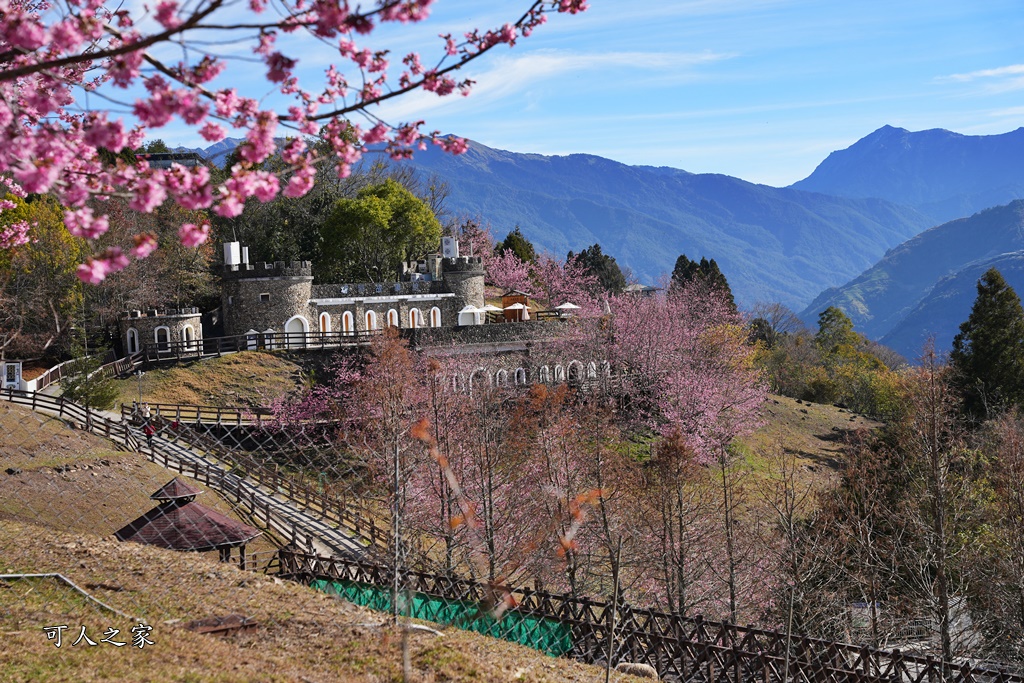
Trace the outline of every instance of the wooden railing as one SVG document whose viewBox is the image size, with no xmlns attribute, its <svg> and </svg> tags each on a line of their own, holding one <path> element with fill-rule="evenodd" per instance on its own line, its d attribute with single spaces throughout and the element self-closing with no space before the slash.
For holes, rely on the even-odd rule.
<svg viewBox="0 0 1024 683">
<path fill-rule="evenodd" d="M 274 420 L 271 410 L 265 408 L 247 409 L 208 406 L 156 403 L 147 403 L 151 417 L 171 422 L 205 423 L 239 425 L 258 425 Z M 122 404 L 120 410 L 122 420 L 129 421 L 141 419 L 145 408 L 134 402 L 130 405 Z"/>
<path fill-rule="evenodd" d="M 662 680 L 719 683 L 1024 683 L 1022 673 L 973 665 L 969 662 L 951 663 L 936 658 L 867 647 L 689 617 L 569 595 L 486 584 L 451 576 L 401 569 L 400 580 L 403 591 L 483 607 L 495 604 L 495 595 L 513 606 L 509 610 L 534 618 L 555 620 L 570 629 L 572 644 L 567 656 L 591 663 L 606 661 L 611 648 L 614 662 L 645 663 L 655 668 Z M 338 580 L 382 587 L 393 586 L 394 572 L 386 565 L 340 558 L 327 558 L 282 549 L 279 557 L 282 576 L 301 581 Z M 609 633 L 614 633 L 614 641 L 609 649 Z"/>
<path fill-rule="evenodd" d="M 123 423 L 111 420 L 96 412 L 60 397 L 54 397 L 35 392 L 29 392 L 8 389 L 0 392 L 0 398 L 15 404 L 27 406 L 34 410 L 43 410 L 54 413 L 59 418 L 72 420 L 88 431 L 112 440 L 126 451 L 139 451 L 139 442 L 129 428 Z"/>
<path fill-rule="evenodd" d="M 146 342 L 137 354 L 144 364 L 195 359 L 249 350 L 320 350 L 350 346 L 366 345 L 380 335 L 382 330 L 349 332 L 320 332 L 298 333 L 270 332 L 182 341 Z"/>
<path fill-rule="evenodd" d="M 240 470 L 244 476 L 259 486 L 285 498 L 299 509 L 322 518 L 353 534 L 375 549 L 386 550 L 391 538 L 390 532 L 376 522 L 373 516 L 352 504 L 314 490 L 296 480 L 295 475 L 282 472 L 277 463 L 267 464 L 235 449 L 228 448 L 218 441 L 193 429 L 186 421 L 178 421 L 178 425 L 172 425 L 167 415 L 162 415 L 151 413 L 150 422 L 161 429 L 163 437 L 184 443 L 190 450 L 201 449 L 231 467 Z M 128 419 L 140 426 L 146 421 L 139 415 L 129 415 Z"/>
<path fill-rule="evenodd" d="M 0 397 L 9 402 L 52 413 L 59 418 L 73 420 L 86 430 L 109 439 L 127 451 L 141 452 L 155 462 L 172 471 L 176 471 L 208 484 L 249 508 L 250 515 L 258 515 L 269 523 L 271 512 L 268 502 L 243 486 L 243 478 L 251 481 L 252 485 L 269 491 L 268 495 L 280 495 L 295 505 L 298 510 L 331 523 L 351 534 L 376 551 L 387 547 L 390 536 L 373 518 L 334 498 L 318 493 L 295 481 L 292 477 L 242 454 L 230 451 L 210 438 L 203 445 L 217 453 L 229 467 L 241 468 L 242 474 L 226 474 L 218 465 L 203 461 L 186 462 L 156 440 L 144 448 L 128 423 L 111 420 L 96 412 L 64 399 L 33 392 L 2 390 Z"/>
</svg>

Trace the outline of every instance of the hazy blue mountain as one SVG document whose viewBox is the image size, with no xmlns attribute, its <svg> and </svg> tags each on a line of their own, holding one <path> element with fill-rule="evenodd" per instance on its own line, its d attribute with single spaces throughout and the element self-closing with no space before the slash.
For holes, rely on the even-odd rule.
<svg viewBox="0 0 1024 683">
<path fill-rule="evenodd" d="M 1024 197 L 1024 128 L 998 135 L 970 136 L 939 129 L 913 132 L 885 125 L 846 149 L 831 153 L 807 178 L 794 184 L 793 188 L 847 197 L 874 197 L 915 207 L 938 223 L 972 214 L 989 207 L 1005 204 Z"/>
<path fill-rule="evenodd" d="M 800 315 L 806 321 L 813 322 L 821 311 L 830 306 L 837 306 L 846 312 L 854 322 L 857 330 L 874 339 L 883 338 L 904 322 L 941 279 L 956 275 L 971 264 L 988 260 L 1004 254 L 1024 250 L 1024 201 L 1017 200 L 1008 205 L 985 210 L 968 218 L 958 219 L 930 229 L 892 249 L 876 264 L 843 286 L 822 292 Z"/>
<path fill-rule="evenodd" d="M 826 287 L 838 285 L 875 262 L 887 250 L 929 226 L 928 219 L 913 210 L 876 199 L 851 199 L 753 184 L 724 175 L 697 175 L 676 169 L 630 166 L 592 155 L 548 156 L 500 151 L 472 142 L 468 153 L 455 157 L 433 149 L 415 155 L 408 164 L 426 174 L 437 174 L 452 186 L 448 203 L 457 215 L 481 218 L 499 239 L 516 226 L 539 248 L 561 256 L 596 243 L 645 282 L 652 283 L 671 271 L 679 254 L 716 259 L 741 305 L 761 300 L 782 302 L 798 310 Z"/>
<path fill-rule="evenodd" d="M 952 341 L 962 323 L 967 320 L 977 294 L 976 283 L 988 269 L 994 267 L 999 270 L 1009 285 L 1015 289 L 1019 295 L 1024 293 L 1024 251 L 1017 251 L 970 263 L 956 273 L 937 282 L 927 295 L 914 306 L 901 321 L 879 340 L 912 360 L 917 359 L 929 337 L 934 337 L 936 350 L 944 352 L 951 350 Z"/>
</svg>

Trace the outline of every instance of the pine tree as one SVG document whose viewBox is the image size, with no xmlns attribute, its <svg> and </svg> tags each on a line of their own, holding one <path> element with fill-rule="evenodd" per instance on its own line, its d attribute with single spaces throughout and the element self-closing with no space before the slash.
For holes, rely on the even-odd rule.
<svg viewBox="0 0 1024 683">
<path fill-rule="evenodd" d="M 692 282 L 698 282 L 705 286 L 709 291 L 713 290 L 721 293 L 729 307 L 735 313 L 737 309 L 733 295 L 727 280 L 714 259 L 709 260 L 703 256 L 700 261 L 691 260 L 683 253 L 678 257 L 671 276 L 671 288 L 678 288 Z"/>
<path fill-rule="evenodd" d="M 76 359 L 72 366 L 72 372 L 61 380 L 62 397 L 89 408 L 103 410 L 112 409 L 115 405 L 120 392 L 112 380 L 100 371 L 101 359 L 106 351 L 101 350 L 90 356 L 84 348 L 76 344 L 72 351 Z"/>
<path fill-rule="evenodd" d="M 504 240 L 495 247 L 495 255 L 500 256 L 505 250 L 511 250 L 523 263 L 535 263 L 537 259 L 535 247 L 522 233 L 517 225 L 512 231 L 508 233 Z"/>
<path fill-rule="evenodd" d="M 607 293 L 616 294 L 621 294 L 626 285 L 626 280 L 614 257 L 604 254 L 599 244 L 594 244 L 575 255 L 571 250 L 566 257 L 567 262 L 575 260 L 599 280 L 600 289 Z M 600 292 L 594 292 L 595 296 Z"/>
<path fill-rule="evenodd" d="M 955 383 L 963 397 L 965 410 L 976 419 L 987 419 L 1003 409 L 1020 402 L 1024 396 L 1024 309 L 1017 294 L 1006 282 L 998 270 L 993 267 L 983 275 L 977 286 L 978 294 L 969 317 L 960 327 L 960 331 L 954 339 L 950 362 L 955 372 Z"/>
</svg>

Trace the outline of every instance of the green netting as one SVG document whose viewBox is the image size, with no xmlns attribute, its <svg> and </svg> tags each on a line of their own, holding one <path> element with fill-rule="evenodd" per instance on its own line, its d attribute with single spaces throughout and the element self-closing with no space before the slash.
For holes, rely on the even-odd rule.
<svg viewBox="0 0 1024 683">
<path fill-rule="evenodd" d="M 477 603 L 444 599 L 415 592 L 411 597 L 411 603 L 407 606 L 410 617 L 448 625 L 521 644 L 536 649 L 553 656 L 561 656 L 572 649 L 571 627 L 552 619 L 523 614 L 513 610 L 506 611 L 498 620 L 490 612 L 482 611 Z M 392 612 L 392 596 L 390 588 L 376 586 L 343 580 L 330 581 L 319 579 L 310 583 L 311 587 L 324 592 L 337 595 L 349 601 L 375 610 Z"/>
</svg>

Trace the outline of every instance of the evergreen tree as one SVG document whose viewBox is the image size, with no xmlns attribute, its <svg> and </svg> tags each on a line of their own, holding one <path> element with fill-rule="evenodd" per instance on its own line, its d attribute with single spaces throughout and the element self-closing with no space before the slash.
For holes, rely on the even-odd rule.
<svg viewBox="0 0 1024 683">
<path fill-rule="evenodd" d="M 626 285 L 626 280 L 613 256 L 604 254 L 599 244 L 595 244 L 576 254 L 570 251 L 565 261 L 569 262 L 575 259 L 579 264 L 586 268 L 587 272 L 597 277 L 602 291 L 614 294 L 621 294 Z"/>
<path fill-rule="evenodd" d="M 960 331 L 954 339 L 950 362 L 955 372 L 955 383 L 963 398 L 965 410 L 975 418 L 986 419 L 1011 404 L 1019 404 L 1024 396 L 1024 312 L 1019 297 L 997 269 L 993 268 L 984 274 L 977 284 L 977 297 L 969 317 L 960 327 Z"/>
<path fill-rule="evenodd" d="M 62 397 L 89 408 L 104 410 L 113 408 L 119 395 L 117 387 L 109 377 L 105 377 L 99 370 L 105 350 L 101 350 L 92 355 L 87 355 L 81 346 L 76 344 L 73 351 L 77 361 L 71 364 L 73 368 L 71 374 L 61 379 Z"/>
<path fill-rule="evenodd" d="M 699 262 L 690 259 L 683 253 L 677 260 L 671 278 L 671 288 L 677 288 L 693 282 L 700 282 L 708 288 L 720 291 L 733 313 L 737 310 L 733 295 L 727 280 L 714 259 L 709 260 L 703 256 Z"/>
<path fill-rule="evenodd" d="M 495 255 L 500 256 L 504 251 L 509 250 L 513 252 L 519 260 L 525 263 L 536 263 L 537 258 L 534 246 L 521 232 L 520 228 L 517 225 L 495 248 Z"/>
<path fill-rule="evenodd" d="M 862 338 L 853 329 L 853 324 L 850 318 L 839 308 L 832 306 L 823 311 L 819 316 L 818 321 L 819 329 L 815 337 L 815 341 L 822 353 L 827 355 L 837 353 L 841 347 L 857 347 Z"/>
</svg>

